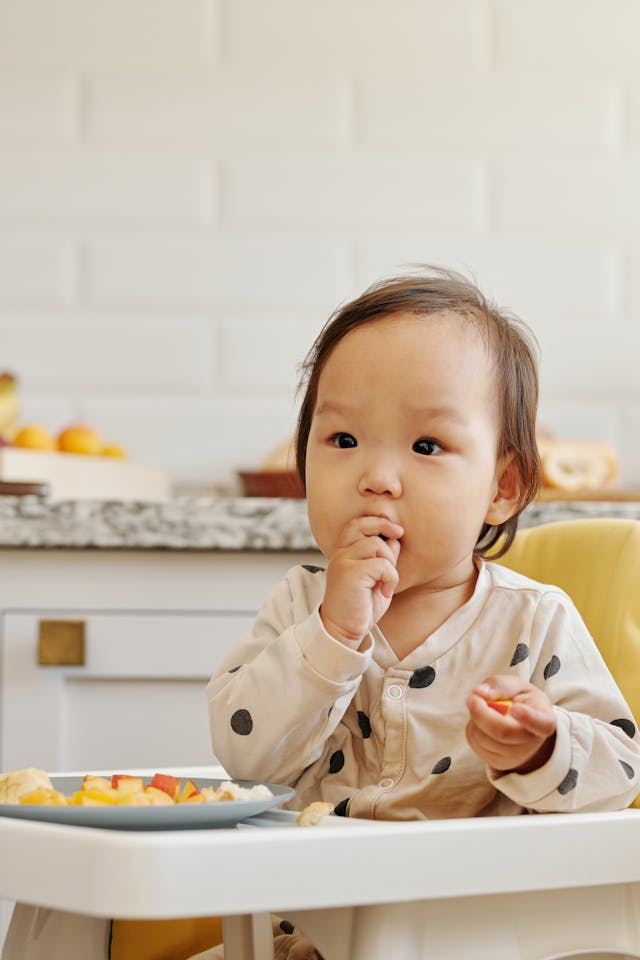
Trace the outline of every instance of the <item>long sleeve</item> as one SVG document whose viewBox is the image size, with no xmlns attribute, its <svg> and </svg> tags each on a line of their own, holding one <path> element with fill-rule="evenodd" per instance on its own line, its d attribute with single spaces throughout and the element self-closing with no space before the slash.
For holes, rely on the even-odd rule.
<svg viewBox="0 0 640 960">
<path fill-rule="evenodd" d="M 353 651 L 330 636 L 324 629 L 318 610 L 324 587 L 324 572 L 297 567 L 292 569 L 263 605 L 252 630 L 239 641 L 214 675 L 207 688 L 212 741 L 215 754 L 231 776 L 239 778 L 291 783 L 320 756 L 326 742 L 340 722 L 360 683 L 371 657 L 370 638 L 364 651 Z"/>
<path fill-rule="evenodd" d="M 526 775 L 489 771 L 490 780 L 500 791 L 525 808 L 539 812 L 560 812 L 620 809 L 629 804 L 640 791 L 640 746 L 635 720 L 578 613 L 568 597 L 559 591 L 549 591 L 541 596 L 528 640 L 529 655 L 522 666 L 531 670 L 531 682 L 545 691 L 554 705 L 557 724 L 556 742 L 552 755 L 544 766 Z"/>
</svg>

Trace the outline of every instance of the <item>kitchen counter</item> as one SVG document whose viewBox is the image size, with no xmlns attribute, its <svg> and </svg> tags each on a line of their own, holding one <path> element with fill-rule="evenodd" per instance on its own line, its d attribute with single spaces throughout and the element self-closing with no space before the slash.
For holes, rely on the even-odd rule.
<svg viewBox="0 0 640 960">
<path fill-rule="evenodd" d="M 57 548 L 195 551 L 301 551 L 317 549 L 308 525 L 305 500 L 248 498 L 181 498 L 159 502 L 79 501 L 50 502 L 35 496 L 0 497 L 0 548 Z M 571 518 L 604 516 L 640 519 L 640 502 L 559 502 L 531 503 L 521 518 L 521 527 Z"/>
</svg>

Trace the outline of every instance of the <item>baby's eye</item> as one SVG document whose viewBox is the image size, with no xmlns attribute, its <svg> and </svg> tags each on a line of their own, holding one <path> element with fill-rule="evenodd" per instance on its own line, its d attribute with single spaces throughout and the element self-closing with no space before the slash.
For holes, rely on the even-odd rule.
<svg viewBox="0 0 640 960">
<path fill-rule="evenodd" d="M 331 442 L 337 447 L 345 449 L 356 447 L 357 443 L 356 439 L 350 434 L 343 432 L 335 433 L 331 438 Z"/>
<path fill-rule="evenodd" d="M 412 449 L 415 452 L 425 456 L 431 456 L 441 451 L 442 447 L 435 440 L 428 438 L 422 438 L 413 444 Z"/>
</svg>

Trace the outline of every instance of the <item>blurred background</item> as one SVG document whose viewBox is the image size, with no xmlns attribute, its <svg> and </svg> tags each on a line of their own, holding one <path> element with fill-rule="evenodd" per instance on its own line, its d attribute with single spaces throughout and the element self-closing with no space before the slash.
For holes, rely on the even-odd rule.
<svg viewBox="0 0 640 960">
<path fill-rule="evenodd" d="M 165 465 L 178 486 L 224 487 L 241 467 L 256 467 L 294 428 L 297 367 L 320 327 L 338 304 L 404 264 L 425 261 L 463 269 L 490 295 L 532 325 L 542 350 L 541 425 L 559 437 L 609 442 L 620 453 L 622 485 L 640 485 L 640 69 L 637 50 L 640 4 L 631 0 L 241 0 L 0 0 L 0 367 L 19 378 L 20 419 L 56 431 L 74 420 L 88 423 L 128 449 L 133 460 Z"/>
</svg>

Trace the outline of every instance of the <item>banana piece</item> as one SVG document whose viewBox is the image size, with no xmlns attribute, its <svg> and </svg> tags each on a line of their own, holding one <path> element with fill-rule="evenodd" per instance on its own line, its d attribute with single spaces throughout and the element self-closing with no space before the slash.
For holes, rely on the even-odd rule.
<svg viewBox="0 0 640 960">
<path fill-rule="evenodd" d="M 16 386 L 16 380 L 14 376 L 7 372 L 0 372 L 0 436 L 6 440 L 12 440 L 17 427 L 18 405 L 18 398 Z"/>
</svg>

